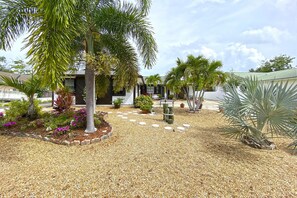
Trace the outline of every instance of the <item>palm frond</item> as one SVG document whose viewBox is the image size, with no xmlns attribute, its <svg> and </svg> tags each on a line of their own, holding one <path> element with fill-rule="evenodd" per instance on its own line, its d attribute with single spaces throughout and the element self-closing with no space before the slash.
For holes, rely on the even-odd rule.
<svg viewBox="0 0 297 198">
<path fill-rule="evenodd" d="M 150 68 L 155 63 L 156 59 L 157 45 L 153 37 L 152 27 L 146 18 L 142 14 L 133 4 L 129 3 L 121 3 L 116 6 L 102 7 L 96 14 L 96 27 L 103 33 L 107 32 L 110 34 L 124 35 L 133 39 L 143 60 L 144 66 Z"/>
<path fill-rule="evenodd" d="M 1 0 L 0 3 L 0 29 L 1 27 L 0 36 L 0 49 L 8 50 L 11 49 L 12 44 L 16 39 L 18 37 L 27 30 L 28 30 L 29 26 L 34 22 L 34 18 L 33 17 L 36 13 L 36 5 L 35 1 L 31 0 Z"/>
</svg>

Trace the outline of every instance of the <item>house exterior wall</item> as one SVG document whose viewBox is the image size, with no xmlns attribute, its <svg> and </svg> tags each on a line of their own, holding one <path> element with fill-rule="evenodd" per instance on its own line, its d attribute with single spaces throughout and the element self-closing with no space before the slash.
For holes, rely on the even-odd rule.
<svg viewBox="0 0 297 198">
<path fill-rule="evenodd" d="M 205 91 L 203 98 L 207 100 L 211 100 L 218 101 L 222 100 L 224 97 L 224 92 L 222 86 L 217 86 L 215 89 L 215 91 Z M 191 86 L 189 88 L 189 94 L 191 98 L 193 95 L 193 90 Z M 195 94 L 196 92 L 198 97 L 200 93 L 200 92 L 201 91 L 196 91 Z"/>
<path fill-rule="evenodd" d="M 118 98 L 122 98 L 124 99 L 123 102 L 124 105 L 133 105 L 134 101 L 133 95 L 134 97 L 133 89 L 132 89 L 128 91 L 127 89 L 126 94 L 125 96 L 112 96 L 112 101 L 116 100 Z"/>
</svg>

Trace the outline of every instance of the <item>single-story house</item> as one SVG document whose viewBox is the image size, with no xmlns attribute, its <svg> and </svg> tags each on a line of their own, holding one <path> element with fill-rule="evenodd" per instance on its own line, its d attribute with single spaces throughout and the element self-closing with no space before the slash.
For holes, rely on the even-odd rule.
<svg viewBox="0 0 297 198">
<path fill-rule="evenodd" d="M 8 86 L 0 86 L 0 100 L 3 101 L 10 101 L 15 100 L 26 99 L 27 97 L 24 93 L 20 92 L 16 89 Z M 11 77 L 18 79 L 21 82 L 23 82 L 29 79 L 30 77 L 30 75 L 25 75 L 12 73 L 0 71 L 0 76 L 4 76 Z"/>
<path fill-rule="evenodd" d="M 134 104 L 135 98 L 142 94 L 141 90 L 141 86 L 145 83 L 143 78 L 140 74 L 138 77 L 137 84 L 135 87 L 130 90 L 126 90 L 124 87 L 120 92 L 115 92 L 113 88 L 113 80 L 111 75 L 110 80 L 110 81 L 108 90 L 105 96 L 101 98 L 97 98 L 96 103 L 97 104 L 104 105 L 108 105 L 112 104 L 115 99 L 119 98 L 123 98 L 123 104 L 127 105 L 131 105 Z M 75 98 L 75 104 L 78 105 L 84 105 L 85 103 L 84 99 L 85 81 L 85 72 L 84 70 L 82 71 L 78 71 L 74 73 L 66 73 L 65 82 L 64 80 L 64 85 L 72 90 L 74 94 Z M 55 94 L 54 98 L 58 97 Z"/>
<path fill-rule="evenodd" d="M 292 68 L 294 69 L 290 69 L 272 72 L 231 72 L 235 75 L 242 78 L 251 77 L 256 77 L 259 81 L 263 81 L 264 83 L 281 82 L 287 82 L 290 84 L 296 84 L 297 82 L 297 68 Z M 209 91 L 205 92 L 204 98 L 210 100 L 222 100 L 224 97 L 224 91 L 222 87 L 223 86 L 218 86 L 213 90 L 215 91 Z"/>
<path fill-rule="evenodd" d="M 149 76 L 143 76 L 145 83 L 140 86 L 141 92 L 141 94 L 146 94 L 151 95 L 154 97 L 152 98 L 157 98 L 157 96 L 161 96 L 161 98 L 165 98 L 169 96 L 171 94 L 170 90 L 166 88 L 164 84 L 165 78 L 165 76 L 160 76 L 162 82 L 157 85 L 158 86 L 154 86 L 148 85 L 146 82 L 146 78 Z"/>
</svg>

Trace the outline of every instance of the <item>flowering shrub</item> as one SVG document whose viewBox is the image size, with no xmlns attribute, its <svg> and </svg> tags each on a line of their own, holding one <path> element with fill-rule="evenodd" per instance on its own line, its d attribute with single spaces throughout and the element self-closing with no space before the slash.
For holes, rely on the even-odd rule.
<svg viewBox="0 0 297 198">
<path fill-rule="evenodd" d="M 10 121 L 12 122 L 8 122 L 2 125 L 5 127 L 11 127 L 17 124 L 15 123 L 17 122 L 14 122 Z"/>
<path fill-rule="evenodd" d="M 4 117 L 4 116 L 3 112 L 0 112 L 0 119 Z"/>
<path fill-rule="evenodd" d="M 64 127 L 60 127 L 56 128 L 53 134 L 54 135 L 61 135 L 66 134 L 69 130 L 70 132 L 70 126 L 66 126 Z"/>
<path fill-rule="evenodd" d="M 76 111 L 75 111 L 74 115 L 74 119 L 71 121 L 70 126 L 73 128 L 85 127 L 86 126 L 87 114 L 86 109 L 84 108 Z"/>
<path fill-rule="evenodd" d="M 62 112 L 69 110 L 71 106 L 73 101 L 72 96 L 72 94 L 68 88 L 64 88 L 57 91 L 58 97 L 54 102 L 56 110 L 61 113 Z"/>
</svg>

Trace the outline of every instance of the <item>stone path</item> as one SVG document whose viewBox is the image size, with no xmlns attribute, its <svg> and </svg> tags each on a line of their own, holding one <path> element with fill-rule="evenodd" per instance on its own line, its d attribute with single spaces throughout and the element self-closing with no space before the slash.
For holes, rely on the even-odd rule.
<svg viewBox="0 0 297 198">
<path fill-rule="evenodd" d="M 148 114 L 142 114 L 137 111 L 128 112 L 124 113 L 126 112 L 117 111 L 116 113 L 118 118 L 122 118 L 122 119 L 127 121 L 131 123 L 134 123 L 138 125 L 143 126 L 159 129 L 163 128 L 166 131 L 171 131 L 176 132 L 174 131 L 180 132 L 184 132 L 191 127 L 190 126 L 190 125 L 185 123 L 183 124 L 178 124 L 177 128 L 171 125 L 169 126 L 164 122 L 163 124 L 166 126 L 160 126 L 160 124 L 152 123 L 154 124 L 147 124 L 144 120 L 149 117 L 158 116 L 160 117 L 160 120 L 162 120 L 162 116 L 154 113 Z M 133 116 L 133 119 L 131 119 L 127 116 Z M 112 112 L 107 112 L 110 114 L 112 114 Z M 176 121 L 175 122 L 176 124 Z"/>
</svg>

